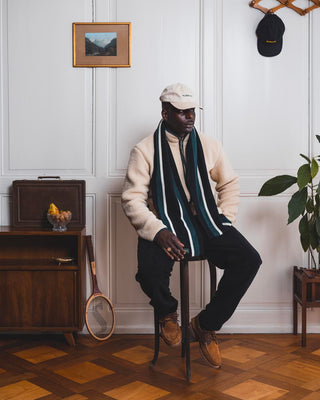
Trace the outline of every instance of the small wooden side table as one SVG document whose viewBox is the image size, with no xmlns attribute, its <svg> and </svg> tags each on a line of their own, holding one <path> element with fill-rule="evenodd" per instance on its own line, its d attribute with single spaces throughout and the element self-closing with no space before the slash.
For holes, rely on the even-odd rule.
<svg viewBox="0 0 320 400">
<path fill-rule="evenodd" d="M 300 304 L 302 309 L 302 325 L 301 346 L 306 347 L 306 326 L 307 308 L 313 308 L 320 307 L 320 274 L 315 274 L 314 270 L 303 268 L 299 268 L 295 265 L 293 276 L 293 333 L 297 334 L 298 315 L 297 305 Z"/>
</svg>

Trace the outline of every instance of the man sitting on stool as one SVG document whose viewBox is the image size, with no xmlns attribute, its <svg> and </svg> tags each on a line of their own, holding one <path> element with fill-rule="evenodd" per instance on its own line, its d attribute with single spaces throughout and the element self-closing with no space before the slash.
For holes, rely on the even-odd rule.
<svg viewBox="0 0 320 400">
<path fill-rule="evenodd" d="M 181 340 L 181 332 L 177 319 L 177 301 L 172 295 L 169 288 L 169 280 L 174 262 L 183 259 L 186 253 L 191 256 L 205 256 L 224 272 L 214 297 L 200 313 L 191 320 L 190 329 L 191 337 L 199 342 L 201 354 L 212 367 L 220 369 L 221 359 L 215 333 L 233 314 L 238 304 L 250 285 L 261 264 L 261 258 L 257 252 L 250 244 L 233 226 L 237 209 L 239 193 L 238 179 L 224 153 L 220 143 L 216 140 L 197 132 L 194 126 L 196 103 L 192 91 L 183 84 L 178 83 L 166 87 L 159 98 L 162 103 L 162 118 L 155 132 L 138 143 L 131 152 L 122 195 L 122 204 L 124 211 L 139 235 L 138 244 L 138 270 L 136 278 L 160 318 L 161 337 L 170 346 L 177 346 Z M 218 203 L 215 202 L 214 191 L 218 193 Z"/>
</svg>

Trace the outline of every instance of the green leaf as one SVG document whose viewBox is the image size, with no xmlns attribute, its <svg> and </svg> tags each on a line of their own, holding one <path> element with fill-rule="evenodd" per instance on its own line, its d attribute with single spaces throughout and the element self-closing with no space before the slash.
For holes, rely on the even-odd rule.
<svg viewBox="0 0 320 400">
<path fill-rule="evenodd" d="M 314 210 L 316 217 L 319 216 L 320 216 L 320 198 L 318 194 L 315 194 L 315 205 Z"/>
<path fill-rule="evenodd" d="M 316 229 L 317 233 L 319 236 L 320 238 L 320 217 L 317 217 L 316 220 Z"/>
<path fill-rule="evenodd" d="M 320 144 L 320 135 L 316 135 L 316 137 Z"/>
<path fill-rule="evenodd" d="M 305 155 L 300 153 L 300 156 L 307 160 L 311 165 L 311 161 L 310 158 Z"/>
<path fill-rule="evenodd" d="M 306 205 L 306 210 L 308 213 L 312 213 L 314 211 L 314 207 L 313 202 L 311 198 L 308 198 Z"/>
<path fill-rule="evenodd" d="M 311 164 L 311 175 L 312 179 L 316 176 L 319 170 L 319 166 L 316 160 L 313 157 Z"/>
<path fill-rule="evenodd" d="M 304 164 L 299 168 L 297 176 L 297 182 L 300 190 L 306 186 L 311 180 L 311 169 L 309 164 Z"/>
<path fill-rule="evenodd" d="M 316 193 L 319 194 L 320 194 L 320 182 L 319 182 Z"/>
<path fill-rule="evenodd" d="M 308 217 L 306 213 L 301 219 L 299 223 L 300 240 L 303 248 L 305 252 L 307 250 L 310 244 L 309 231 L 309 226 Z"/>
<path fill-rule="evenodd" d="M 294 193 L 291 199 L 288 204 L 288 211 L 289 215 L 288 224 L 289 224 L 295 220 L 299 215 L 303 214 L 304 211 L 306 206 L 307 198 L 307 189 L 306 187 L 299 191 L 295 193 Z"/>
<path fill-rule="evenodd" d="M 310 244 L 313 250 L 314 249 L 319 245 L 319 238 L 317 234 L 316 227 L 316 222 L 313 222 L 309 221 L 309 236 Z"/>
<path fill-rule="evenodd" d="M 270 196 L 278 194 L 284 191 L 297 182 L 297 178 L 293 176 L 287 175 L 281 175 L 273 178 L 265 182 L 260 190 L 258 196 Z"/>
<path fill-rule="evenodd" d="M 309 239 L 309 235 L 307 236 L 300 236 L 300 240 L 302 247 L 305 252 L 308 250 L 310 244 Z"/>
<path fill-rule="evenodd" d="M 308 217 L 306 213 L 301 219 L 299 223 L 299 231 L 302 237 L 309 234 L 309 226 Z"/>
</svg>

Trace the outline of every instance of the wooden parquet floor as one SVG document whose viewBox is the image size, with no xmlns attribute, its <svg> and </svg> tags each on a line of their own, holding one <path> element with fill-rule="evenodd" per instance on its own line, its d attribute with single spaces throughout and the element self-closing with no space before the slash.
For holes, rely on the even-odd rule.
<svg viewBox="0 0 320 400">
<path fill-rule="evenodd" d="M 224 366 L 219 370 L 211 369 L 201 358 L 197 343 L 191 344 L 191 383 L 186 383 L 184 373 L 184 361 L 180 356 L 180 348 L 172 349 L 161 343 L 159 360 L 154 370 L 148 367 L 153 355 L 153 335 L 114 335 L 106 342 L 95 342 L 87 335 L 79 335 L 76 347 L 69 347 L 62 335 L 9 335 L 1 334 L 0 339 L 0 400 L 56 400 L 60 399 L 73 400 L 169 400 L 173 399 L 194 400 L 276 400 L 320 400 L 320 335 L 308 335 L 306 348 L 300 347 L 300 337 L 291 335 L 218 335 Z"/>
</svg>

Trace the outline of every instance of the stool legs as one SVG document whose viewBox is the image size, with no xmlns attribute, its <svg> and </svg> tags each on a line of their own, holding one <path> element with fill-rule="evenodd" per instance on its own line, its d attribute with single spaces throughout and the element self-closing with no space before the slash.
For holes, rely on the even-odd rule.
<svg viewBox="0 0 320 400">
<path fill-rule="evenodd" d="M 150 367 L 154 367 L 154 366 L 158 359 L 160 343 L 159 324 L 159 314 L 156 312 L 154 312 L 154 326 L 155 330 L 154 339 L 154 356 L 151 362 L 150 363 Z"/>
<path fill-rule="evenodd" d="M 182 351 L 181 355 L 186 358 L 186 377 L 189 382 L 191 378 L 190 363 L 190 345 L 188 328 L 189 326 L 189 280 L 188 265 L 188 261 L 182 260 L 180 263 L 180 280 L 181 302 L 181 318 L 182 340 Z"/>
<path fill-rule="evenodd" d="M 189 299 L 189 277 L 188 260 L 185 259 L 180 262 L 180 284 L 181 306 L 181 323 L 182 339 L 181 356 L 185 357 L 186 373 L 187 382 L 191 380 L 190 355 L 189 320 L 190 322 Z M 150 367 L 154 367 L 158 359 L 160 342 L 159 316 L 157 312 L 154 312 L 154 327 L 155 331 L 154 340 L 154 357 L 150 363 Z M 212 299 L 216 291 L 216 268 L 214 264 L 209 261 L 210 279 L 210 298 Z M 194 259 L 190 261 L 196 261 L 203 260 L 203 258 Z"/>
</svg>

